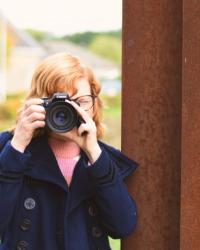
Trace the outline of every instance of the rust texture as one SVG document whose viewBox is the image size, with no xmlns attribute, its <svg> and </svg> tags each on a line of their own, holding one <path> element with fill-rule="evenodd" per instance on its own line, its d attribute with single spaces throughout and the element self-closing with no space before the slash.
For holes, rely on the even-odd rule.
<svg viewBox="0 0 200 250">
<path fill-rule="evenodd" d="M 182 160 L 181 183 L 181 250 L 200 250 L 200 194 L 199 196 L 200 188 L 200 155 L 199 151 L 200 147 L 200 1 L 194 0 L 184 0 L 183 9 L 183 61 L 182 66 L 183 64 L 182 103 Z"/>
<path fill-rule="evenodd" d="M 181 92 L 182 70 L 182 1 L 176 0 L 150 0 L 146 1 L 128 0 L 123 0 L 123 56 L 122 79 L 123 83 L 122 90 L 122 150 L 131 158 L 135 159 L 141 165 L 138 169 L 127 181 L 128 187 L 137 204 L 138 210 L 138 222 L 137 227 L 134 233 L 122 241 L 122 250 L 176 250 L 180 249 L 180 181 L 181 174 L 180 170 L 181 162 Z"/>
</svg>

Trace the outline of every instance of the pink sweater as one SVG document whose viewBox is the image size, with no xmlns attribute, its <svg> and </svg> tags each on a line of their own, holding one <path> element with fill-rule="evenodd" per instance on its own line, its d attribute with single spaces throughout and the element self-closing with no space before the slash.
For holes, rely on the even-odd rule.
<svg viewBox="0 0 200 250">
<path fill-rule="evenodd" d="M 48 137 L 48 142 L 53 151 L 55 156 L 58 163 L 58 165 L 68 185 L 70 185 L 72 178 L 73 174 L 76 164 L 80 157 L 80 148 L 76 143 L 71 140 L 62 140 L 51 137 Z"/>
</svg>

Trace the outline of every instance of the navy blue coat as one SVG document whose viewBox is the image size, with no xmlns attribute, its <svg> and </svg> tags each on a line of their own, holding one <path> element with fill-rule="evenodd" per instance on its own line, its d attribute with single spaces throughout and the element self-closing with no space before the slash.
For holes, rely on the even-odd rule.
<svg viewBox="0 0 200 250">
<path fill-rule="evenodd" d="M 138 163 L 126 157 L 118 150 L 99 141 L 102 152 L 100 156 L 92 166 L 88 166 L 88 159 L 85 153 L 81 150 L 81 157 L 75 168 L 71 184 L 68 186 L 59 168 L 55 157 L 48 143 L 46 134 L 34 138 L 23 153 L 14 149 L 10 143 L 12 136 L 11 132 L 5 131 L 0 134 L 0 234 L 2 239 L 0 250 L 94 250 L 107 250 L 111 249 L 108 241 L 108 235 L 113 238 L 122 238 L 133 232 L 136 225 L 137 214 L 135 201 L 130 195 L 124 182 L 124 178 L 130 175 L 137 167 Z"/>
</svg>

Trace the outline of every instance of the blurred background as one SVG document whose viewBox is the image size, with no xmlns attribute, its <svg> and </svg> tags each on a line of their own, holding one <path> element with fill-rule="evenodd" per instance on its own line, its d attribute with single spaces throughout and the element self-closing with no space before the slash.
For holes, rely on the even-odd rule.
<svg viewBox="0 0 200 250">
<path fill-rule="evenodd" d="M 121 147 L 121 39 L 122 17 L 122 0 L 98 1 L 91 0 L 77 1 L 78 0 L 68 1 L 64 0 L 50 1 L 45 0 L 41 1 L 37 0 L 31 1 L 19 0 L 16 2 L 8 0 L 1 3 L 0 8 L 0 131 L 8 130 L 15 123 L 16 111 L 21 105 L 26 92 L 29 88 L 33 72 L 37 64 L 41 60 L 47 56 L 55 53 L 64 51 L 80 57 L 84 62 L 92 67 L 102 85 L 102 89 L 101 96 L 104 102 L 104 113 L 103 120 L 106 127 L 106 132 L 104 141 L 120 149 Z M 120 250 L 120 240 L 109 239 L 113 250 Z"/>
</svg>

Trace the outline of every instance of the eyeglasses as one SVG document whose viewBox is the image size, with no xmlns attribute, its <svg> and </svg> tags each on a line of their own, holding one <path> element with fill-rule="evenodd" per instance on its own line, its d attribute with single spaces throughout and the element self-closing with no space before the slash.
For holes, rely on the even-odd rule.
<svg viewBox="0 0 200 250">
<path fill-rule="evenodd" d="M 73 101 L 77 103 L 78 103 L 78 105 L 86 111 L 89 111 L 94 105 L 95 98 L 98 96 L 92 95 L 85 95 L 74 99 L 70 98 Z"/>
</svg>

